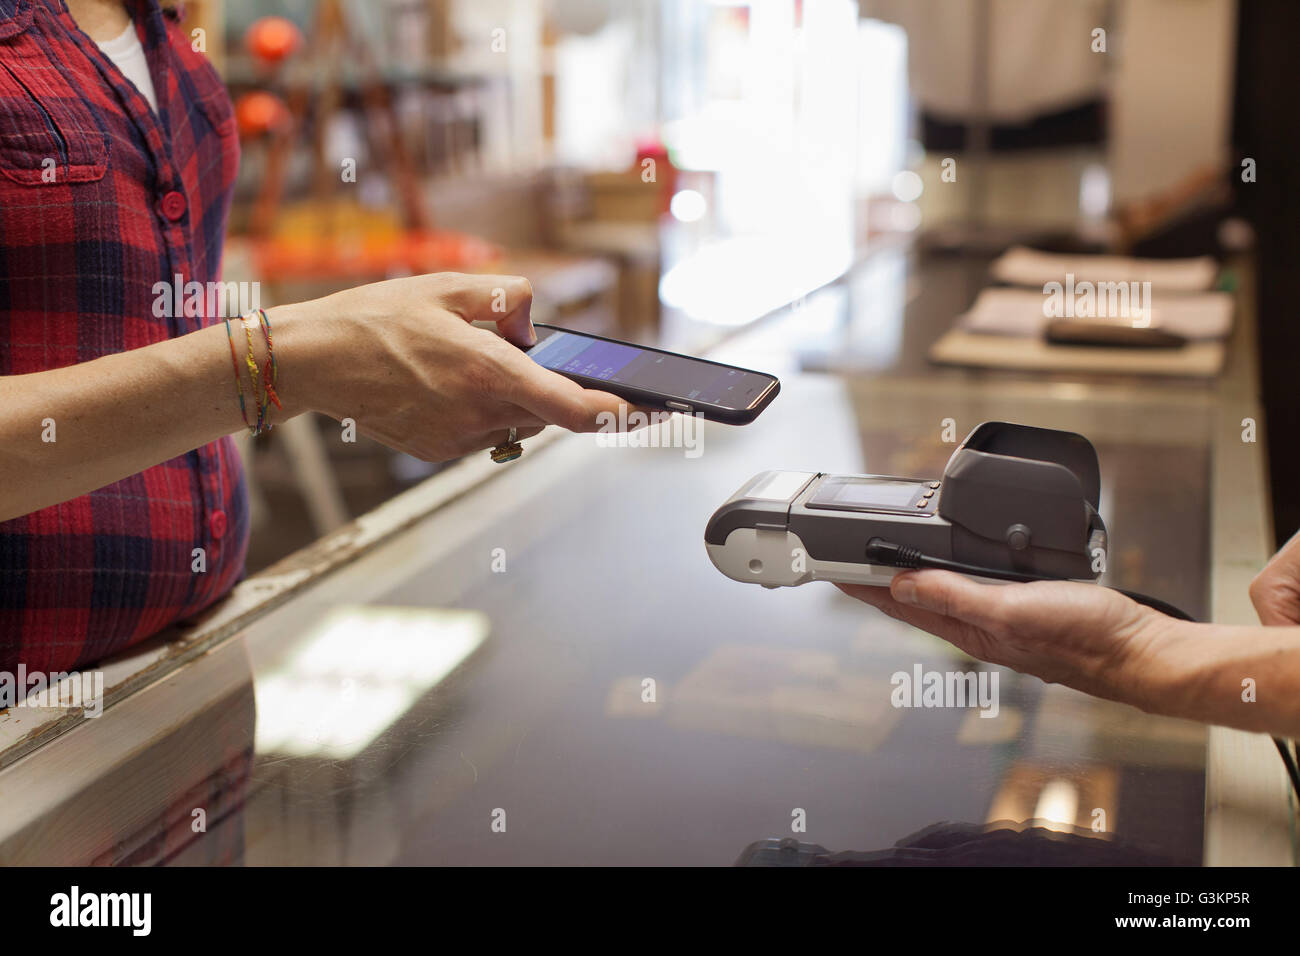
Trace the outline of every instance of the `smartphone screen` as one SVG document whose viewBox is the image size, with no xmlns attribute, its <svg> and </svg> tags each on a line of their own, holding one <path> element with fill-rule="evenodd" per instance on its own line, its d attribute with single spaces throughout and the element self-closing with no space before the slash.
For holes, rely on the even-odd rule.
<svg viewBox="0 0 1300 956">
<path fill-rule="evenodd" d="M 538 343 L 527 352 L 538 364 L 592 387 L 601 388 L 640 403 L 648 403 L 683 412 L 697 411 L 729 421 L 750 421 L 774 397 L 780 385 L 774 376 L 691 357 L 537 324 Z"/>
</svg>

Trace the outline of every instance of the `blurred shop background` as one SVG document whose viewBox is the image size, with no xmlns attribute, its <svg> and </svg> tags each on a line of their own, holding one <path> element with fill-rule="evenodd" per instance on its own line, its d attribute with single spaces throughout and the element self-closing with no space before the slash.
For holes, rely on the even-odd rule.
<svg viewBox="0 0 1300 956">
<path fill-rule="evenodd" d="M 1278 536 L 1300 526 L 1297 456 L 1289 441 L 1300 424 L 1291 380 L 1300 346 L 1288 278 L 1297 254 L 1294 109 L 1296 4 L 1279 0 L 1070 0 L 755 0 L 202 0 L 185 5 L 186 30 L 199 29 L 235 103 L 243 155 L 223 278 L 259 282 L 263 307 L 403 274 L 445 270 L 520 273 L 534 283 L 534 319 L 694 352 L 779 310 L 808 303 L 794 350 L 805 368 L 885 370 L 900 348 L 902 304 L 912 295 L 901 262 L 916 249 L 997 255 L 1020 245 L 1052 252 L 1188 258 L 1257 249 L 1263 377 Z M 305 415 L 244 446 L 255 510 L 249 572 L 267 566 L 441 468 L 366 442 L 340 443 L 335 422 Z M 838 299 L 814 296 L 878 253 L 880 265 Z M 967 309 L 981 290 L 963 292 Z"/>
</svg>

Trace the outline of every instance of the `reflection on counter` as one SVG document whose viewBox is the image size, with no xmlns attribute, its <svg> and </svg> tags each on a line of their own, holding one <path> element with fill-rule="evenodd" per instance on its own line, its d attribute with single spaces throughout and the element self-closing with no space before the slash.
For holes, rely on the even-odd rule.
<svg viewBox="0 0 1300 956">
<path fill-rule="evenodd" d="M 408 608 L 338 606 L 286 650 L 280 665 L 261 674 L 257 683 L 258 716 L 256 749 L 259 754 L 317 757 L 344 762 L 361 752 L 478 649 L 488 635 L 487 618 L 471 612 Z M 365 658 L 358 658 L 358 647 L 365 647 Z"/>
</svg>

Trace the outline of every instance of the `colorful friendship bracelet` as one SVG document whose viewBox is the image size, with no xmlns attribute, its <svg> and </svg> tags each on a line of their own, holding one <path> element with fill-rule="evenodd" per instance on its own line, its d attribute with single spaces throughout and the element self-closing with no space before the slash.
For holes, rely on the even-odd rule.
<svg viewBox="0 0 1300 956">
<path fill-rule="evenodd" d="M 252 399 L 257 409 L 256 421 L 250 424 L 242 382 L 242 375 L 234 343 L 233 332 L 229 318 L 225 319 L 238 399 L 243 420 L 253 437 L 271 429 L 269 409 L 272 403 L 282 410 L 283 406 L 276 391 L 278 380 L 278 363 L 274 350 L 269 318 L 263 309 L 258 309 L 256 313 L 241 317 L 240 321 L 244 328 L 248 351 L 244 359 L 249 373 Z M 254 328 L 260 329 L 267 348 L 267 360 L 261 368 L 255 358 Z M 259 378 L 262 384 L 262 393 L 260 400 L 257 392 Z"/>
<path fill-rule="evenodd" d="M 251 328 L 249 324 L 249 317 L 245 316 L 241 320 L 247 339 L 247 351 L 245 359 L 249 374 L 255 404 L 257 408 L 257 420 L 251 431 L 254 436 L 262 434 L 265 429 L 265 419 L 266 404 L 265 396 L 260 402 L 257 397 L 257 385 L 261 375 L 261 371 L 255 359 L 255 346 Z"/>
<path fill-rule="evenodd" d="M 246 427 L 252 428 L 248 420 L 244 395 L 242 387 L 240 371 L 233 341 L 233 335 L 229 319 L 224 319 L 228 334 L 228 339 L 238 398 L 242 418 Z"/>
<path fill-rule="evenodd" d="M 283 407 L 274 388 L 278 383 L 278 362 L 275 356 L 269 318 L 264 309 L 258 309 L 257 313 L 267 347 L 268 355 L 268 362 L 264 369 L 264 395 L 274 402 L 277 408 L 282 410 Z"/>
</svg>

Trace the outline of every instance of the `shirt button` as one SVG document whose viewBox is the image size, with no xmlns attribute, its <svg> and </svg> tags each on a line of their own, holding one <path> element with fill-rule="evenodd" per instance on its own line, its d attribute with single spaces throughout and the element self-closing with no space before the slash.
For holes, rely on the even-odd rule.
<svg viewBox="0 0 1300 956">
<path fill-rule="evenodd" d="M 164 215 L 171 221 L 177 221 L 184 215 L 187 205 L 184 195 L 178 191 L 171 191 L 164 195 L 161 202 L 161 208 Z"/>
<path fill-rule="evenodd" d="M 221 539 L 224 535 L 227 529 L 227 514 L 222 510 L 214 510 L 209 517 L 209 528 L 214 539 Z"/>
</svg>

